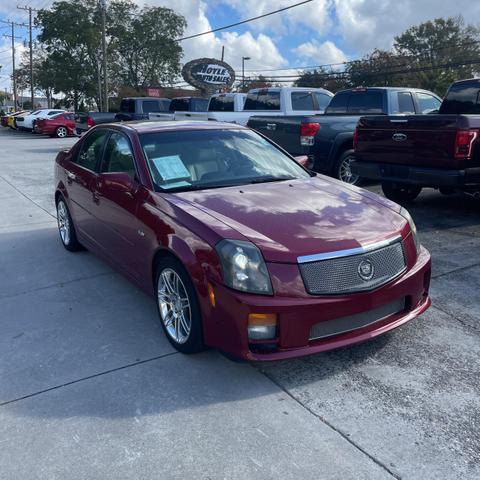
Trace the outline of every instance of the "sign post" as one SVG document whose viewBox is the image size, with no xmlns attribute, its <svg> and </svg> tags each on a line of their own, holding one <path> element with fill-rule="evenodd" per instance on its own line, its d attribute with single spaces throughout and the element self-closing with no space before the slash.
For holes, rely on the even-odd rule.
<svg viewBox="0 0 480 480">
<path fill-rule="evenodd" d="M 191 61 L 184 65 L 182 71 L 182 75 L 185 81 L 191 85 L 201 90 L 204 95 L 210 95 L 218 91 L 230 88 L 233 84 L 235 80 L 235 73 L 231 66 L 220 60 L 209 58 L 202 58 Z"/>
</svg>

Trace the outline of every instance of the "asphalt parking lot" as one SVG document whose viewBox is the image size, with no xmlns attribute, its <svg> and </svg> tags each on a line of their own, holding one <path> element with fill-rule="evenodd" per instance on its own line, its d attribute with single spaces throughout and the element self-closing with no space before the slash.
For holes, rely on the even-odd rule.
<svg viewBox="0 0 480 480">
<path fill-rule="evenodd" d="M 53 162 L 57 151 L 74 143 L 75 139 L 54 139 L 0 129 L 0 479 L 7 479 L 270 479 L 479 479 L 480 471 L 480 203 L 462 196 L 444 196 L 432 191 L 424 192 L 410 209 L 424 243 L 433 256 L 432 307 L 425 315 L 379 339 L 351 348 L 292 361 L 258 365 L 234 363 L 213 350 L 190 357 L 175 352 L 163 336 L 152 300 L 87 251 L 72 255 L 64 250 L 57 235 L 53 197 Z"/>
</svg>

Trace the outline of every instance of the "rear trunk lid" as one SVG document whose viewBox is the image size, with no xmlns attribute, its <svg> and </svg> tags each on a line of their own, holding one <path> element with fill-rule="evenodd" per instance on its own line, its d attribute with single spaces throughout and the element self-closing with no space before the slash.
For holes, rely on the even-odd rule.
<svg viewBox="0 0 480 480">
<path fill-rule="evenodd" d="M 357 143 L 355 154 L 357 160 L 387 164 L 393 164 L 409 166 L 444 168 L 458 168 L 458 163 L 455 159 L 455 143 L 457 131 L 461 129 L 469 129 L 469 123 L 466 117 L 455 115 L 412 115 L 410 116 L 370 116 L 360 118 L 357 128 Z"/>
</svg>

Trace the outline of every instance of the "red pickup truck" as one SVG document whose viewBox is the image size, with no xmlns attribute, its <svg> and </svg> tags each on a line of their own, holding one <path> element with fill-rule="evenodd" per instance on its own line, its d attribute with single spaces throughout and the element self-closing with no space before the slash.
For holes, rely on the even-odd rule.
<svg viewBox="0 0 480 480">
<path fill-rule="evenodd" d="M 480 197 L 480 79 L 471 79 L 456 82 L 452 84 L 437 113 L 422 115 L 365 116 L 360 118 L 354 136 L 355 159 L 351 164 L 352 172 L 364 178 L 373 179 L 381 182 L 384 195 L 397 202 L 413 201 L 424 187 L 438 188 L 443 193 L 462 191 Z"/>
</svg>

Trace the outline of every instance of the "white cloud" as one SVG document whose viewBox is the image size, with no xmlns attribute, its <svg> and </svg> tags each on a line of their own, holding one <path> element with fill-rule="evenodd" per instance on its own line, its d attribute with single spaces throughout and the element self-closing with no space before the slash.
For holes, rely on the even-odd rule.
<svg viewBox="0 0 480 480">
<path fill-rule="evenodd" d="M 333 42 L 328 40 L 322 43 L 321 44 L 315 41 L 305 42 L 292 50 L 302 59 L 312 60 L 319 64 L 334 64 L 347 61 L 347 57 L 343 51 L 336 46 Z"/>
</svg>

